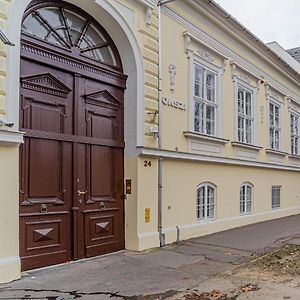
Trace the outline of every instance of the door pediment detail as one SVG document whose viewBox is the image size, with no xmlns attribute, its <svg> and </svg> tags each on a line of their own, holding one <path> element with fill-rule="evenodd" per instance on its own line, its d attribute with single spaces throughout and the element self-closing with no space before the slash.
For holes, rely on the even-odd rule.
<svg viewBox="0 0 300 300">
<path fill-rule="evenodd" d="M 65 84 L 60 81 L 50 73 L 43 73 L 45 74 L 40 74 L 21 78 L 21 84 L 22 88 L 27 89 L 28 89 L 61 97 L 66 98 L 67 96 L 71 91 Z"/>
<path fill-rule="evenodd" d="M 84 98 L 86 99 L 86 103 L 89 103 L 95 105 L 106 107 L 113 109 L 118 109 L 121 104 L 121 102 L 112 94 L 108 91 L 106 90 L 104 90 L 102 91 L 90 94 L 85 95 Z"/>
</svg>

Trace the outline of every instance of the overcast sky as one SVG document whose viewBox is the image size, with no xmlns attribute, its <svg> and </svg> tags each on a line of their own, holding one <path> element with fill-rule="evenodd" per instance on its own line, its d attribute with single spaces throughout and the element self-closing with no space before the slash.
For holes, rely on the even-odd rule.
<svg viewBox="0 0 300 300">
<path fill-rule="evenodd" d="M 214 0 L 218 3 L 228 12 L 258 37 L 265 42 L 277 41 L 283 48 L 288 49 L 300 46 L 300 0 Z"/>
</svg>

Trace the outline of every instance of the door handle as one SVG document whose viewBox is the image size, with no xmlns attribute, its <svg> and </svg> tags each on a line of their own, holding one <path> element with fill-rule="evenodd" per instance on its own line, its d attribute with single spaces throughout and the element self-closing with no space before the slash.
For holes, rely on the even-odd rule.
<svg viewBox="0 0 300 300">
<path fill-rule="evenodd" d="M 88 192 L 86 191 L 82 191 L 78 190 L 77 195 L 79 196 L 84 195 Z"/>
</svg>

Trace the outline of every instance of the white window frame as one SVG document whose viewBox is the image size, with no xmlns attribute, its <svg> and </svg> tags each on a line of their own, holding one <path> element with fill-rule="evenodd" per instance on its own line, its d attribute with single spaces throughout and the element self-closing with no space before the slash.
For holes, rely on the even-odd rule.
<svg viewBox="0 0 300 300">
<path fill-rule="evenodd" d="M 291 139 L 290 140 L 291 146 L 290 151 L 292 155 L 299 155 L 299 120 L 300 120 L 298 112 L 290 111 L 290 135 Z M 293 123 L 292 121 L 293 117 L 296 122 Z"/>
<path fill-rule="evenodd" d="M 236 99 L 237 103 L 237 119 L 238 121 L 240 117 L 241 118 L 243 123 L 243 133 L 241 139 L 239 136 L 239 129 L 240 131 L 239 124 L 239 120 L 237 123 L 237 141 L 240 142 L 248 144 L 253 144 L 254 128 L 254 118 L 253 114 L 254 108 L 253 110 L 254 95 L 253 91 L 252 91 L 240 84 L 238 84 L 237 87 L 237 95 Z M 239 90 L 241 89 L 243 94 L 244 108 L 245 112 L 239 112 L 239 103 L 238 105 L 239 100 L 238 96 L 239 94 Z M 247 106 L 246 101 L 246 96 L 247 92 L 251 95 L 250 102 L 251 100 L 250 107 L 250 115 L 245 111 L 247 111 L 246 106 Z M 250 140 L 247 140 L 247 121 L 251 122 L 250 129 Z"/>
<path fill-rule="evenodd" d="M 252 213 L 253 203 L 253 196 L 254 188 L 252 184 L 248 182 L 244 182 L 240 187 L 240 215 L 245 215 L 250 214 Z M 248 193 L 247 191 L 249 187 L 251 190 L 250 200 L 249 197 Z M 250 207 L 249 208 L 248 203 L 250 203 Z M 244 196 L 243 198 L 241 197 Z"/>
<path fill-rule="evenodd" d="M 234 126 L 235 130 L 235 139 L 237 142 L 252 145 L 256 145 L 257 143 L 257 114 L 256 109 L 258 88 L 242 80 L 235 75 L 236 76 L 233 76 L 235 95 L 235 118 L 234 120 L 235 122 Z M 252 104 L 251 105 L 251 118 L 252 122 L 251 127 L 251 139 L 250 143 L 244 141 L 244 142 L 239 140 L 238 129 L 238 119 L 239 115 L 243 115 L 238 112 L 238 92 L 239 88 L 241 88 L 251 93 L 251 100 Z M 245 114 L 245 118 L 249 118 L 246 116 Z"/>
<path fill-rule="evenodd" d="M 216 219 L 216 187 L 213 183 L 206 182 L 201 184 L 197 187 L 196 194 L 196 217 L 198 222 L 212 221 Z M 213 201 L 209 205 L 208 200 L 208 190 L 210 187 L 213 191 Z M 200 192 L 201 189 L 205 190 L 204 191 L 204 200 L 203 204 L 201 203 Z M 208 216 L 209 209 L 208 206 L 213 206 L 213 214 L 212 216 Z M 201 214 L 201 208 L 204 207 L 204 216 L 202 219 Z"/>
<path fill-rule="evenodd" d="M 281 202 L 282 186 L 280 185 L 273 185 L 271 191 L 271 199 L 272 203 L 271 201 L 272 208 L 273 210 L 278 209 L 282 208 L 281 207 Z M 274 203 L 273 192 L 274 189 L 279 189 L 279 204 L 278 202 Z"/>
<path fill-rule="evenodd" d="M 268 106 L 268 145 L 270 149 L 277 151 L 281 151 L 282 143 L 282 103 L 272 97 L 269 97 Z M 271 103 L 274 107 L 278 107 L 279 111 L 279 126 L 271 125 L 270 120 L 270 107 Z M 278 136 L 279 138 L 278 144 L 278 148 L 274 147 L 272 147 L 271 140 L 270 129 L 273 129 L 275 134 L 275 130 L 279 132 Z M 274 118 L 273 122 L 275 125 L 275 114 L 273 114 L 273 118 Z M 275 135 L 274 133 L 274 138 L 273 143 L 275 143 Z"/>
<path fill-rule="evenodd" d="M 209 136 L 222 137 L 223 133 L 223 109 L 221 101 L 222 95 L 222 76 L 224 71 L 222 67 L 217 66 L 206 60 L 196 53 L 192 53 L 190 60 L 190 92 L 189 127 L 189 131 L 197 134 L 201 134 Z M 215 82 L 215 102 L 208 101 L 194 95 L 195 71 L 195 66 L 196 64 L 212 72 L 216 75 Z M 203 133 L 195 130 L 195 100 L 201 102 L 214 107 L 215 111 L 215 119 L 214 134 L 206 134 L 206 125 L 203 126 L 205 129 Z"/>
</svg>

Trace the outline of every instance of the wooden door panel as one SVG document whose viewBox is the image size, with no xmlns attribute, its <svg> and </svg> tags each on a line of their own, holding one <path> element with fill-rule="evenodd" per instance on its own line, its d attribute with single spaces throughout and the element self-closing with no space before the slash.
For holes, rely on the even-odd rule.
<svg viewBox="0 0 300 300">
<path fill-rule="evenodd" d="M 88 111 L 86 112 L 87 116 L 87 136 L 95 138 L 100 138 L 110 140 L 115 140 L 116 138 L 116 129 L 117 119 L 115 115 L 107 115 Z"/>
<path fill-rule="evenodd" d="M 29 215 L 21 214 L 20 217 L 20 235 L 26 237 L 26 239 L 21 239 L 20 247 L 20 251 L 23 256 L 21 256 L 22 260 L 22 270 L 41 267 L 47 265 L 65 262 L 71 260 L 70 251 L 70 244 L 68 241 L 68 233 L 70 229 L 69 212 L 62 212 L 54 214 L 48 213 L 42 215 L 40 214 L 27 214 Z"/>
<path fill-rule="evenodd" d="M 113 171 L 114 163 L 114 154 L 112 149 L 108 147 L 99 146 L 91 145 L 90 148 L 90 157 L 89 161 L 90 173 L 89 171 L 90 176 L 88 184 L 89 184 L 89 200 L 94 201 L 109 201 L 114 200 L 115 195 L 114 194 L 114 169 Z"/>
<path fill-rule="evenodd" d="M 26 93 L 23 94 L 22 101 L 22 108 L 23 112 L 22 116 L 23 118 L 22 123 L 25 128 L 33 130 L 37 130 L 49 132 L 64 133 L 68 124 L 66 124 L 66 103 L 60 104 L 53 102 L 49 102 L 45 101 L 45 98 L 40 100 L 35 98 L 31 95 L 26 97 Z"/>
<path fill-rule="evenodd" d="M 60 263 L 71 260 L 71 217 L 70 213 L 71 207 L 72 183 L 71 164 L 72 144 L 31 138 L 31 139 L 26 138 L 21 151 L 21 171 L 22 175 L 21 188 L 25 191 L 22 191 L 20 199 L 20 234 L 21 238 L 20 247 L 20 254 L 22 262 L 22 270 Z"/>
<path fill-rule="evenodd" d="M 69 143 L 58 141 L 43 139 L 30 138 L 25 138 L 25 143 L 21 146 L 20 157 L 21 162 L 20 171 L 21 178 L 20 187 L 20 211 L 28 213 L 40 211 L 40 204 L 55 204 L 51 209 L 55 211 L 72 207 L 71 206 L 72 184 L 72 145 Z"/>
<path fill-rule="evenodd" d="M 20 157 L 20 253 L 22 264 L 22 269 L 35 268 L 68 261 L 72 259 L 71 244 L 72 236 L 71 232 L 72 182 L 72 143 L 59 139 L 55 140 L 56 135 L 73 133 L 72 123 L 73 105 L 73 75 L 59 71 L 53 68 L 47 67 L 22 59 L 21 64 L 21 74 L 20 123 L 21 130 L 25 130 L 25 143 L 21 146 Z M 48 139 L 49 132 L 53 138 Z"/>
<path fill-rule="evenodd" d="M 120 218 L 118 209 L 102 209 L 104 210 L 83 211 L 85 224 L 85 253 L 86 257 L 91 257 L 93 256 L 123 249 L 122 238 L 122 231 L 120 231 L 120 222 L 122 222 L 122 218 Z"/>
<path fill-rule="evenodd" d="M 80 218 L 84 224 L 84 229 L 82 232 L 83 239 L 79 241 L 80 248 L 87 257 L 118 250 L 124 248 L 124 244 L 123 171 L 123 150 L 124 146 L 123 129 L 123 104 L 122 91 L 91 79 L 81 78 L 79 83 L 80 91 L 78 107 L 79 109 L 78 119 L 81 125 L 79 129 L 78 135 L 85 135 L 100 143 L 91 143 L 87 145 L 77 145 L 78 160 L 78 172 L 80 191 L 86 191 L 80 208 Z"/>
<path fill-rule="evenodd" d="M 29 142 L 28 172 L 25 176 L 27 177 L 29 183 L 28 194 L 28 200 L 32 203 L 55 203 L 59 202 L 63 203 L 62 199 L 63 191 L 63 175 L 62 173 L 64 164 L 62 154 L 62 143 L 56 141 L 31 138 Z"/>
</svg>

